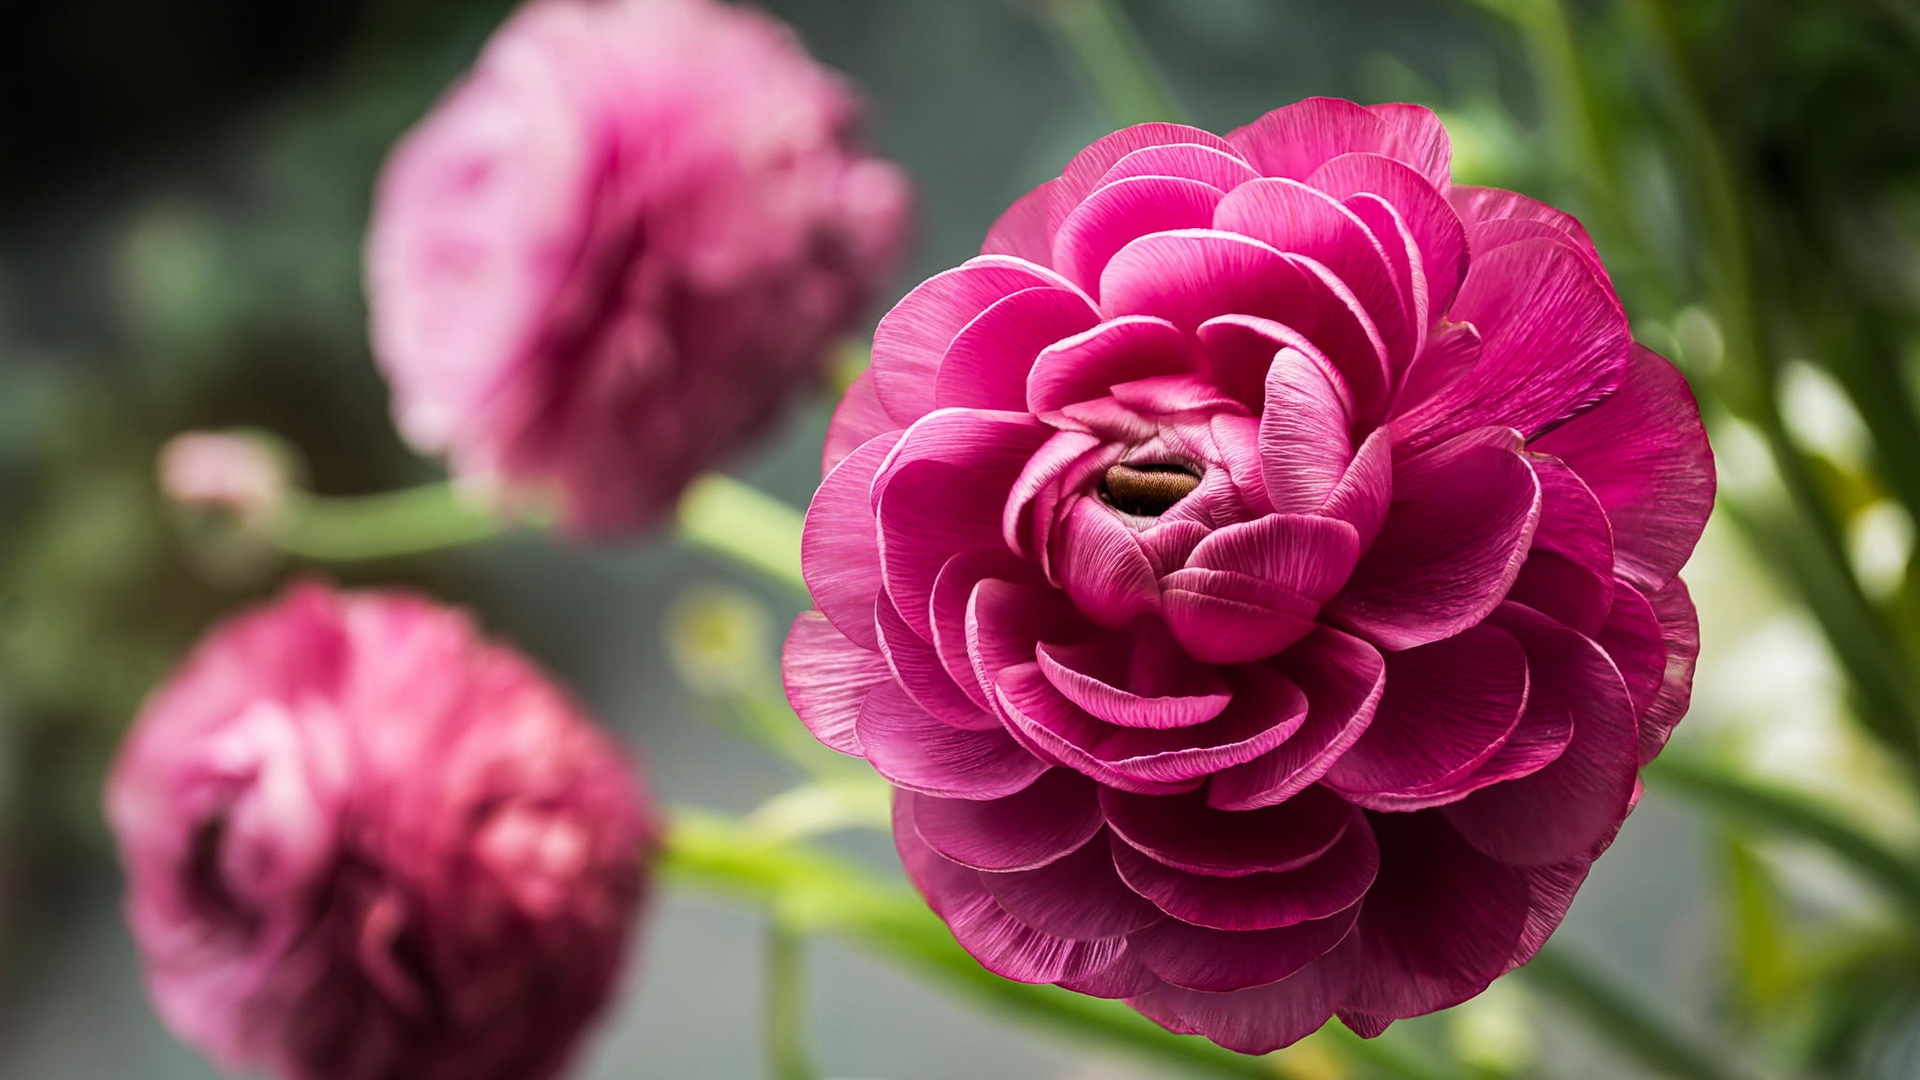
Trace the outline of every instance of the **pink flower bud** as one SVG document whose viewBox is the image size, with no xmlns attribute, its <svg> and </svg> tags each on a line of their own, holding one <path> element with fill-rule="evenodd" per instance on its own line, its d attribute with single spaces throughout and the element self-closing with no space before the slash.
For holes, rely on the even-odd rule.
<svg viewBox="0 0 1920 1080">
<path fill-rule="evenodd" d="M 339 593 L 311 583 L 215 629 L 147 704 L 122 749 L 107 788 L 107 810 L 130 884 L 125 910 L 160 1014 L 176 1034 L 230 1068 L 262 1069 L 283 1080 L 539 1080 L 557 1075 L 614 985 L 660 829 L 644 788 L 613 745 L 539 672 L 512 650 L 479 637 L 466 615 L 402 593 Z"/>
<path fill-rule="evenodd" d="M 613 535 L 650 524 L 669 508 L 686 483 L 766 427 L 796 392 L 817 382 L 832 344 L 847 332 L 901 251 L 911 198 L 900 169 L 867 156 L 857 136 L 861 103 L 841 78 L 812 62 L 788 29 L 764 14 L 712 0 L 534 0 L 500 28 L 467 78 L 396 148 L 381 180 L 366 256 L 374 351 L 392 383 L 400 430 L 421 451 L 446 454 L 461 478 L 508 501 L 552 504 L 564 527 L 578 534 Z"/>
<path fill-rule="evenodd" d="M 186 432 L 172 438 L 161 448 L 157 463 L 159 485 L 165 497 L 192 510 L 228 515 L 247 527 L 259 527 L 271 521 L 285 506 L 291 481 L 287 462 L 265 438 L 243 432 Z"/>
</svg>

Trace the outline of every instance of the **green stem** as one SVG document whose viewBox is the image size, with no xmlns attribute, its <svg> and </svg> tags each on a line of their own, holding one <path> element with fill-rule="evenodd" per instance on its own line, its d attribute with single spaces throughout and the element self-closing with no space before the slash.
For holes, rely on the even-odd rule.
<svg viewBox="0 0 1920 1080">
<path fill-rule="evenodd" d="M 1665 1027 L 1660 1019 L 1558 948 L 1546 948 L 1522 969 L 1528 980 L 1655 1074 L 1679 1080 L 1737 1080 L 1745 1074 L 1722 1065 L 1719 1055 L 1699 1048 L 1690 1040 Z"/>
<path fill-rule="evenodd" d="M 1816 842 L 1882 890 L 1916 919 L 1920 921 L 1920 863 L 1867 833 L 1826 806 L 1804 796 L 1669 752 L 1646 767 L 1645 776 L 1652 782 L 1708 804 L 1743 825 L 1757 826 Z"/>
<path fill-rule="evenodd" d="M 804 982 L 803 961 L 804 940 L 774 919 L 769 925 L 767 933 L 767 988 L 765 1025 L 766 1047 L 774 1080 L 815 1080 L 819 1075 L 806 1054 L 804 1032 Z"/>
<path fill-rule="evenodd" d="M 1272 1076 L 1265 1062 L 1221 1049 L 1196 1037 L 1173 1035 L 1119 1003 L 1076 994 L 1053 987 L 1016 983 L 987 972 L 956 944 L 947 930 L 913 893 L 823 852 L 792 844 L 774 842 L 734 822 L 695 810 L 676 813 L 662 863 L 670 878 L 685 884 L 703 886 L 770 909 L 771 916 L 794 933 L 837 933 L 1016 1017 L 1077 1036 L 1110 1051 L 1129 1051 L 1196 1076 L 1254 1079 Z"/>
<path fill-rule="evenodd" d="M 727 557 L 804 592 L 806 587 L 800 568 L 800 548 L 803 517 L 796 509 L 747 485 L 720 474 L 710 474 L 694 482 L 682 497 L 679 510 L 679 526 L 682 537 L 691 543 Z"/>
<path fill-rule="evenodd" d="M 1114 121 L 1122 125 L 1177 120 L 1184 114 L 1156 74 L 1125 14 L 1113 0 L 1035 0 L 1055 31 L 1056 37 L 1108 109 Z"/>
<path fill-rule="evenodd" d="M 286 552 L 304 558 L 334 562 L 370 560 L 415 555 L 482 541 L 500 534 L 506 528 L 502 521 L 458 494 L 448 482 L 438 482 L 408 489 L 359 497 L 333 497 L 296 493 L 268 537 Z"/>
</svg>

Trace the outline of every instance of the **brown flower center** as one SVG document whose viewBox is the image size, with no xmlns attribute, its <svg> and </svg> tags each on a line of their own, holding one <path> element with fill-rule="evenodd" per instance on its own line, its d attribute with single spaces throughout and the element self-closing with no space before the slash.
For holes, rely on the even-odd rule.
<svg viewBox="0 0 1920 1080">
<path fill-rule="evenodd" d="M 1107 469 L 1103 480 L 1101 494 L 1104 501 L 1124 513 L 1140 516 L 1157 517 L 1173 507 L 1199 485 L 1201 478 L 1186 465 L 1170 464 L 1116 464 Z"/>
</svg>

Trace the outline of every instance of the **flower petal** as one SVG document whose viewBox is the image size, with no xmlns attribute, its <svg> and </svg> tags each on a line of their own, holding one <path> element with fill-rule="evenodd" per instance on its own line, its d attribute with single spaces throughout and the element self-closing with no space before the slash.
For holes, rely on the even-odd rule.
<svg viewBox="0 0 1920 1080">
<path fill-rule="evenodd" d="M 803 524 L 801 551 L 803 576 L 816 607 L 829 622 L 858 646 L 877 651 L 878 641 L 873 621 L 875 600 L 882 588 L 878 533 L 872 502 L 872 484 L 882 464 L 899 440 L 891 434 L 875 438 L 851 453 L 830 472 L 814 495 Z"/>
<path fill-rule="evenodd" d="M 1357 944 L 1351 934 L 1340 945 L 1285 979 L 1262 986 L 1226 993 L 1202 993 L 1164 984 L 1131 998 L 1129 1003 L 1152 1019 L 1173 1031 L 1203 1035 L 1219 1045 L 1243 1054 L 1260 1055 L 1288 1046 L 1319 1030 L 1346 995 L 1356 975 Z"/>
<path fill-rule="evenodd" d="M 1561 459 L 1578 474 L 1604 506 L 1612 526 L 1618 575 L 1646 592 L 1657 591 L 1675 578 L 1696 544 L 1714 502 L 1715 476 L 1711 451 L 1687 382 L 1669 362 L 1651 351 L 1635 345 L 1618 390 L 1598 406 L 1535 440 L 1533 448 Z"/>
<path fill-rule="evenodd" d="M 1224 931 L 1191 925 L 1175 919 L 1164 920 L 1127 936 L 1129 948 L 1153 973 L 1171 985 L 1192 990 L 1217 993 L 1252 988 L 1287 978 L 1339 945 L 1352 931 L 1362 906 L 1357 903 L 1329 917 L 1266 930 Z"/>
<path fill-rule="evenodd" d="M 856 721 L 869 691 L 893 677 L 880 653 L 851 642 L 818 612 L 808 610 L 796 618 L 783 650 L 782 667 L 786 696 L 804 725 L 824 744 L 841 753 L 863 756 L 856 730 Z"/>
<path fill-rule="evenodd" d="M 981 882 L 1003 909 L 1023 923 L 1045 933 L 1072 940 L 1100 940 L 1128 934 L 1164 920 L 1165 915 L 1122 882 L 1116 870 L 1109 842 L 1098 836 L 1063 857 L 1036 869 L 999 873 L 982 873 Z"/>
<path fill-rule="evenodd" d="M 1059 181 L 1055 179 L 1042 183 L 1015 201 L 990 227 L 981 248 L 982 255 L 1007 255 L 1042 266 L 1049 266 L 1051 255 L 1051 231 L 1048 225 L 1049 208 Z"/>
<path fill-rule="evenodd" d="M 945 859 L 981 871 L 1028 870 L 1044 866 L 1087 844 L 1102 828 L 1103 821 L 1094 784 L 1069 769 L 1052 769 L 1021 791 L 991 800 L 947 799 L 903 790 L 896 797 L 906 801 L 919 837 Z"/>
<path fill-rule="evenodd" d="M 1224 811 L 1211 806 L 1205 793 L 1197 791 L 1169 796 L 1138 795 L 1103 787 L 1098 795 L 1109 827 L 1126 843 L 1156 861 L 1188 873 L 1219 877 L 1238 877 L 1259 873 L 1281 873 L 1304 867 L 1328 852 L 1354 822 L 1351 808 L 1331 790 L 1312 785 L 1285 802 L 1252 810 Z"/>
<path fill-rule="evenodd" d="M 1040 353 L 1027 378 L 1024 407 L 1037 414 L 1058 410 L 1067 405 L 1107 395 L 1114 385 L 1152 376 L 1184 372 L 1192 367 L 1187 336 L 1167 321 L 1149 316 L 1126 316 L 1101 323 L 1089 330 L 1054 342 Z"/>
<path fill-rule="evenodd" d="M 1110 258 L 1130 241 L 1147 234 L 1179 229 L 1205 228 L 1212 224 L 1215 208 L 1224 197 L 1221 189 L 1200 181 L 1166 176 L 1134 176 L 1112 181 L 1094 190 L 1063 219 L 1053 238 L 1053 264 L 1060 273 L 1097 297 L 1101 274 Z"/>
<path fill-rule="evenodd" d="M 1323 626 L 1283 655 L 1278 664 L 1308 696 L 1309 712 L 1303 726 L 1276 750 L 1247 764 L 1222 771 L 1213 778 L 1208 796 L 1210 805 L 1225 811 L 1245 811 L 1284 803 L 1314 784 L 1363 733 L 1372 719 L 1385 684 L 1385 664 L 1380 652 L 1363 640 Z"/>
<path fill-rule="evenodd" d="M 1234 877 L 1192 874 L 1168 866 L 1115 839 L 1111 857 L 1126 884 L 1166 913 L 1190 925 L 1233 931 L 1272 929 L 1331 916 L 1359 902 L 1374 879 L 1379 865 L 1377 847 L 1363 813 L 1353 810 L 1354 820 L 1327 853 L 1299 868 L 1281 873 L 1266 872 Z"/>
<path fill-rule="evenodd" d="M 1089 329 L 1098 321 L 1098 315 L 1085 298 L 1076 292 L 1052 287 L 1037 287 L 1016 292 L 994 302 L 957 333 L 945 353 L 936 377 L 934 403 L 937 408 L 964 407 L 1021 411 L 1026 408 L 1025 384 L 1036 357 L 1048 346 Z"/>
<path fill-rule="evenodd" d="M 1468 273 L 1468 250 L 1464 226 L 1442 194 L 1424 177 L 1407 165 L 1375 153 L 1350 153 L 1329 160 L 1306 179 L 1308 184 L 1340 199 L 1363 194 L 1376 195 L 1394 208 L 1414 239 L 1419 252 L 1426 285 L 1430 313 L 1448 312 Z"/>
<path fill-rule="evenodd" d="M 915 704 L 898 686 L 889 682 L 877 686 L 868 695 L 856 722 L 857 737 L 867 759 L 882 776 L 904 789 L 955 799 L 998 799 L 1022 790 L 1047 771 L 1047 764 L 1034 757 L 1003 731 L 969 731 L 946 725 Z"/>
</svg>

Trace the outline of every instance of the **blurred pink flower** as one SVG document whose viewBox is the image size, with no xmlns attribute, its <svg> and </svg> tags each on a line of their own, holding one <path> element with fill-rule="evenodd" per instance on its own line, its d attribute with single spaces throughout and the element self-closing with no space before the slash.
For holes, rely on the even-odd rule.
<svg viewBox="0 0 1920 1080">
<path fill-rule="evenodd" d="M 1698 629 L 1680 571 L 1709 514 L 1715 480 L 1697 408 L 1678 371 L 1631 340 L 1619 302 L 1584 230 L 1569 216 L 1510 192 L 1451 186 L 1447 133 L 1425 108 L 1313 99 L 1274 112 L 1224 138 L 1176 124 L 1142 124 L 1102 139 L 1001 217 L 978 258 L 921 284 L 879 323 L 872 368 L 848 393 L 827 436 L 826 478 L 808 513 L 802 559 L 817 607 L 794 625 L 784 664 L 792 703 L 823 743 L 866 759 L 897 787 L 895 837 L 911 878 L 975 958 L 1003 976 L 1126 1000 L 1155 1021 L 1251 1053 L 1291 1044 L 1336 1014 L 1361 1034 L 1462 1001 L 1536 953 L 1635 801 L 1638 766 L 1657 753 L 1688 701 Z"/>
<path fill-rule="evenodd" d="M 162 446 L 157 462 L 158 481 L 163 494 L 174 503 L 196 510 L 230 515 L 244 525 L 255 528 L 269 523 L 285 506 L 291 485 L 288 462 L 262 437 L 238 431 L 225 432 L 197 431 L 178 434 Z"/>
<path fill-rule="evenodd" d="M 216 629 L 146 706 L 110 775 L 106 805 L 130 884 L 126 910 L 159 1012 L 175 1033 L 230 1068 L 262 1069 L 284 1080 L 536 1080 L 556 1075 L 613 987 L 659 831 L 653 808 L 619 753 L 542 674 L 509 649 L 479 638 L 466 615 L 399 593 L 338 593 L 309 584 Z"/>
<path fill-rule="evenodd" d="M 458 477 L 509 502 L 552 506 L 573 533 L 605 536 L 649 525 L 669 509 L 685 484 L 766 427 L 798 391 L 820 380 L 825 359 L 895 263 L 904 241 L 911 191 L 899 168 L 866 155 L 857 136 L 861 102 L 840 78 L 812 61 L 788 29 L 763 13 L 710 0 L 533 0 L 496 32 L 471 74 L 396 148 L 381 180 L 366 253 L 373 347 L 392 384 L 399 428 L 419 450 L 447 454 Z"/>
</svg>

